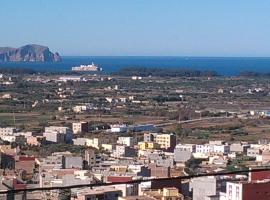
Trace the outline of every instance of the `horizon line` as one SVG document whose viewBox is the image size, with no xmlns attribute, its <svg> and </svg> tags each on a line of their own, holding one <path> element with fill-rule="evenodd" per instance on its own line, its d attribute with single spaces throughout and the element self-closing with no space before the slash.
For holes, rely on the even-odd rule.
<svg viewBox="0 0 270 200">
<path fill-rule="evenodd" d="M 162 55 L 59 55 L 62 57 L 160 57 L 183 58 L 270 58 L 270 56 L 180 56 Z"/>
</svg>

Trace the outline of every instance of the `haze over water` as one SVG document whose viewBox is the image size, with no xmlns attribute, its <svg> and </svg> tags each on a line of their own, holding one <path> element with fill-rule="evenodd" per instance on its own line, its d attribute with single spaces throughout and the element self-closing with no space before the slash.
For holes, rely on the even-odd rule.
<svg viewBox="0 0 270 200">
<path fill-rule="evenodd" d="M 77 66 L 83 64 L 90 64 L 93 62 L 97 65 L 102 68 L 104 72 L 113 72 L 125 67 L 145 67 L 180 68 L 202 70 L 211 70 L 216 71 L 219 75 L 232 76 L 238 75 L 240 72 L 247 71 L 266 73 L 270 72 L 270 58 L 240 58 L 209 57 L 142 57 L 138 56 L 130 57 L 129 56 L 123 57 L 118 56 L 110 57 L 94 57 L 88 56 L 90 57 L 63 57 L 62 62 L 56 63 L 22 62 L 0 62 L 0 67 L 20 67 L 29 68 L 33 69 L 37 71 L 70 71 L 72 66 Z"/>
</svg>

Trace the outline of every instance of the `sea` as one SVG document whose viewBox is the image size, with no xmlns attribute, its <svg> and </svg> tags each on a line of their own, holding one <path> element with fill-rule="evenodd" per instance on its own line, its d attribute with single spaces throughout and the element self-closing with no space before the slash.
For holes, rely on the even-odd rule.
<svg viewBox="0 0 270 200">
<path fill-rule="evenodd" d="M 207 70 L 211 70 L 216 71 L 219 75 L 228 76 L 236 76 L 240 73 L 246 71 L 258 72 L 263 73 L 270 73 L 270 58 L 254 57 L 179 57 L 137 56 L 79 56 L 63 56 L 61 62 L 56 63 L 36 62 L 0 62 L 0 67 L 14 67 L 29 68 L 33 69 L 37 71 L 45 72 L 66 72 L 71 71 L 71 68 L 82 64 L 90 64 L 93 62 L 97 65 L 103 69 L 104 73 L 109 73 L 114 72 L 126 67 L 146 67 L 155 68 L 153 67 L 162 68 L 178 68 L 200 70 L 204 71 Z"/>
</svg>

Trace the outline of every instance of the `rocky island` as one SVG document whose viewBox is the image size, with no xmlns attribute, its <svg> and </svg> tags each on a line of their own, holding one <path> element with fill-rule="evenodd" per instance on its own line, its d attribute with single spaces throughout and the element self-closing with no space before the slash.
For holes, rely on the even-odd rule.
<svg viewBox="0 0 270 200">
<path fill-rule="evenodd" d="M 0 62 L 57 62 L 61 61 L 61 57 L 60 57 L 59 53 L 52 53 L 48 47 L 34 44 L 30 44 L 32 45 L 26 45 L 19 48 L 5 47 L 0 47 Z"/>
</svg>

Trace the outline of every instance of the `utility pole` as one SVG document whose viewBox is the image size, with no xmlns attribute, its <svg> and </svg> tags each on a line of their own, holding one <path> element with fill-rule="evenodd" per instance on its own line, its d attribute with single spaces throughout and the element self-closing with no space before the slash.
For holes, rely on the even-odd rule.
<svg viewBox="0 0 270 200">
<path fill-rule="evenodd" d="M 13 119 L 14 125 L 16 128 L 16 122 L 14 110 L 13 111 Z"/>
</svg>

